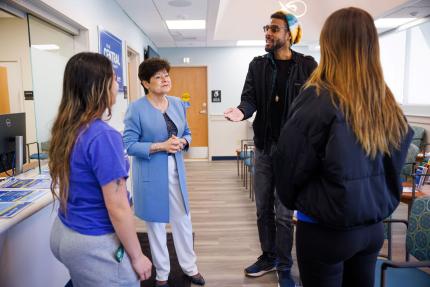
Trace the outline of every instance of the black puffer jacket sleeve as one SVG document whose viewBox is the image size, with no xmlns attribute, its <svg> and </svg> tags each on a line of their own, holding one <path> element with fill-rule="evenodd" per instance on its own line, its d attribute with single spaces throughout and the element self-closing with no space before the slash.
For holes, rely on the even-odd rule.
<svg viewBox="0 0 430 287">
<path fill-rule="evenodd" d="M 244 85 L 241 97 L 241 102 L 239 106 L 238 105 L 238 109 L 240 109 L 244 115 L 244 119 L 243 120 L 250 118 L 257 108 L 256 101 L 255 78 L 253 69 L 256 64 L 255 58 L 249 65 L 248 71 Z"/>
<path fill-rule="evenodd" d="M 303 122 L 299 125 L 293 120 L 286 123 L 283 128 L 280 135 L 274 160 L 276 188 L 280 200 L 286 207 L 293 210 L 297 209 L 295 203 L 301 186 L 305 185 L 312 177 L 318 176 L 317 172 L 320 167 L 321 156 L 316 149 L 321 145 L 321 140 L 327 136 L 322 133 L 327 132 L 322 129 L 317 129 L 315 134 L 302 128 L 307 123 Z M 300 114 L 310 112 L 319 114 L 318 105 L 313 97 L 309 95 L 309 90 L 301 93 L 294 102 L 290 111 L 296 112 Z M 312 133 L 311 137 L 307 132 Z M 314 108 L 310 108 L 312 104 Z"/>
</svg>

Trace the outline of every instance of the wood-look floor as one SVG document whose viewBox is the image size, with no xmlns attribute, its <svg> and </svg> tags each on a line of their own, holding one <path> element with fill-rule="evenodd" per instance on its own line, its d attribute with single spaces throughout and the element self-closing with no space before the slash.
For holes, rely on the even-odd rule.
<svg viewBox="0 0 430 287">
<path fill-rule="evenodd" d="M 237 176 L 236 161 L 192 162 L 186 162 L 188 185 L 196 251 L 199 270 L 207 281 L 206 287 L 235 287 L 239 286 L 256 287 L 277 287 L 277 279 L 274 272 L 258 278 L 249 278 L 244 276 L 243 269 L 255 261 L 257 257 L 261 254 L 256 223 L 256 214 L 255 203 L 249 199 L 249 193 L 242 185 L 241 179 Z M 403 227 L 394 227 L 395 258 L 401 259 L 404 253 L 400 252 L 403 246 L 405 231 Z M 406 206 L 401 206 L 394 216 L 398 218 L 406 218 Z M 293 255 L 295 261 L 292 272 L 294 277 L 298 275 L 294 246 Z M 141 220 L 136 219 L 138 231 L 145 230 L 144 224 Z"/>
</svg>

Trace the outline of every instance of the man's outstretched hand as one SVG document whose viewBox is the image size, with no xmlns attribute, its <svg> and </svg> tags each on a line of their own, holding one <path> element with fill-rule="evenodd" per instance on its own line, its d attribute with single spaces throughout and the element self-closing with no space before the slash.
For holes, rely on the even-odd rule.
<svg viewBox="0 0 430 287">
<path fill-rule="evenodd" d="M 224 111 L 224 115 L 226 119 L 234 122 L 238 122 L 244 119 L 244 114 L 237 108 L 229 108 Z"/>
</svg>

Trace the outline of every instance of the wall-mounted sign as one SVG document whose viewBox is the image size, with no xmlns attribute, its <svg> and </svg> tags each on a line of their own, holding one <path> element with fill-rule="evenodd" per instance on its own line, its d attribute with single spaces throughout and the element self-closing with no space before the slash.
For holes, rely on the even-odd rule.
<svg viewBox="0 0 430 287">
<path fill-rule="evenodd" d="M 221 90 L 212 90 L 211 92 L 211 96 L 212 102 L 221 102 Z"/>
<path fill-rule="evenodd" d="M 115 36 L 107 31 L 99 28 L 99 52 L 107 57 L 111 60 L 113 67 L 117 80 L 119 87 L 119 92 L 124 92 L 123 85 L 124 87 L 123 70 L 122 44 L 122 41 Z"/>
<path fill-rule="evenodd" d="M 24 91 L 24 99 L 27 100 L 34 100 L 34 98 L 33 91 Z"/>
</svg>

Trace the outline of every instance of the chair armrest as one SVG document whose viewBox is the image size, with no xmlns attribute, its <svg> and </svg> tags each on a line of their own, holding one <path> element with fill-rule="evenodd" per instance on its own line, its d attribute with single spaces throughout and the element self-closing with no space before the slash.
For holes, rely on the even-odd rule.
<svg viewBox="0 0 430 287">
<path fill-rule="evenodd" d="M 430 146 L 430 143 L 422 143 L 421 145 L 420 143 L 420 148 L 424 148 L 423 149 L 427 146 Z"/>
<path fill-rule="evenodd" d="M 408 226 L 408 222 L 407 220 L 399 219 L 386 219 L 382 222 L 385 223 L 389 224 L 396 223 L 402 223 L 406 225 L 407 228 Z"/>
</svg>

